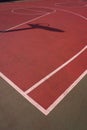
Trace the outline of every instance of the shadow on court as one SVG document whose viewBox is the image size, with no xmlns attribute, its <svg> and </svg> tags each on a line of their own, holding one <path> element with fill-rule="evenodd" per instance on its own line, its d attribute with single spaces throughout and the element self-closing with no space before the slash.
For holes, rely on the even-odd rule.
<svg viewBox="0 0 87 130">
<path fill-rule="evenodd" d="M 33 29 L 40 29 L 49 31 L 58 32 L 64 32 L 64 30 L 63 30 L 49 26 L 50 25 L 47 26 L 39 24 L 26 24 L 30 27 L 26 28 L 23 28 L 10 30 L 0 31 L 2 33 L 12 32 L 19 31 L 23 31 Z"/>
<path fill-rule="evenodd" d="M 19 0 L 0 0 L 0 2 L 12 2 L 17 1 Z"/>
</svg>

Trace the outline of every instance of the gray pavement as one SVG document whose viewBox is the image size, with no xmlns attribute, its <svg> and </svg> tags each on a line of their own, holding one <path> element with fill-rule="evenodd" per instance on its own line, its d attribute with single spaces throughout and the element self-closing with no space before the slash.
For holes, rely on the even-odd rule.
<svg viewBox="0 0 87 130">
<path fill-rule="evenodd" d="M 30 103 L 25 99 L 8 84 L 2 79 L 0 77 L 0 130 L 87 130 L 87 76 L 85 76 L 79 83 L 64 99 L 48 116 L 43 115 L 39 110 L 38 110 Z"/>
</svg>

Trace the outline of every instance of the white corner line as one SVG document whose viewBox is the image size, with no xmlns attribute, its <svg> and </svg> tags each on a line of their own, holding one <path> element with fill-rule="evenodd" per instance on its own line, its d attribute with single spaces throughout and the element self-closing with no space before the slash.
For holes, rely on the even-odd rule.
<svg viewBox="0 0 87 130">
<path fill-rule="evenodd" d="M 82 80 L 87 73 L 87 70 L 83 72 L 74 82 L 74 83 L 69 86 L 68 89 L 65 90 L 63 94 L 61 94 L 61 96 L 56 99 L 48 108 L 49 109 L 45 109 L 39 104 L 29 96 L 26 94 L 16 85 L 2 73 L 0 71 L 0 77 L 6 81 L 10 86 L 11 84 L 12 89 L 13 88 L 18 92 L 26 99 L 34 106 L 46 116 L 59 104 L 70 91 Z"/>
<path fill-rule="evenodd" d="M 29 93 L 43 83 L 55 74 L 66 66 L 74 60 L 87 49 L 87 46 L 86 46 L 75 55 L 63 64 L 50 73 L 39 81 L 32 86 L 27 90 L 25 92 L 27 95 Z"/>
<path fill-rule="evenodd" d="M 45 115 L 47 115 L 47 111 L 40 105 L 30 97 L 26 94 L 23 92 L 25 91 L 23 91 L 14 83 L 9 79 L 1 72 L 0 73 L 0 77 L 6 81 L 10 86 L 11 84 L 12 89 L 13 88 L 19 93 L 26 99 L 34 106 L 39 110 Z"/>
<path fill-rule="evenodd" d="M 53 104 L 51 104 L 47 110 L 47 115 L 60 103 L 71 90 L 84 78 L 87 73 L 87 70 L 86 70 L 73 82 L 74 83 L 70 85 L 64 92 L 64 93 L 61 94 L 60 97 L 59 97 L 55 100 Z"/>
</svg>

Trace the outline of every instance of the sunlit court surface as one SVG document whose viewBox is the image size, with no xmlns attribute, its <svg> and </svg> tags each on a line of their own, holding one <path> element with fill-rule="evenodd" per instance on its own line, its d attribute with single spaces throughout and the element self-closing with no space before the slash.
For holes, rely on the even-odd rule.
<svg viewBox="0 0 87 130">
<path fill-rule="evenodd" d="M 0 3 L 0 130 L 87 130 L 87 0 L 26 0 L 22 1 L 5 1 Z"/>
</svg>

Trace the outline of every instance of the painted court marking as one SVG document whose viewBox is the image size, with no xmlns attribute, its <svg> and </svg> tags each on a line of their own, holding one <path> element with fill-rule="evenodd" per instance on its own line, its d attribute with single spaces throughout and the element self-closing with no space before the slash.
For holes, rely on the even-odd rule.
<svg viewBox="0 0 87 130">
<path fill-rule="evenodd" d="M 68 89 L 65 90 L 64 93 L 60 94 L 62 95 L 55 100 L 57 101 L 53 101 L 55 102 L 51 105 L 50 106 L 47 110 L 47 111 L 46 115 L 50 113 L 58 104 L 58 102 L 59 104 L 61 100 L 62 101 L 67 94 L 81 81 L 87 74 L 87 70 L 83 72 L 74 82 L 74 83 L 69 86 Z"/>
<path fill-rule="evenodd" d="M 79 8 L 86 7 L 87 5 L 87 3 L 81 2 L 83 1 L 78 1 L 77 3 L 73 2 L 59 2 L 55 3 L 55 6 L 65 6 L 74 8 L 79 7 Z"/>
<path fill-rule="evenodd" d="M 78 13 L 75 13 L 75 12 L 63 9 L 59 9 L 47 7 L 42 7 L 45 9 L 52 9 L 54 11 L 52 12 L 47 12 L 47 13 L 32 19 L 24 22 L 15 26 L 9 28 L 4 31 L 9 31 L 16 28 L 26 24 L 30 22 L 32 22 L 44 17 L 53 13 L 56 13 L 57 10 L 67 13 L 80 17 L 85 20 L 87 20 L 87 17 L 84 16 Z M 55 4 L 54 3 L 54 5 L 55 5 Z M 41 8 L 41 7 L 40 6 L 40 8 Z M 12 10 L 11 9 L 11 11 L 12 11 Z"/>
<path fill-rule="evenodd" d="M 51 106 L 48 107 L 48 109 L 45 109 L 34 100 L 30 97 L 26 94 L 30 92 L 29 91 L 27 92 L 22 91 L 22 90 L 9 79 L 2 73 L 0 71 L 0 77 L 2 78 L 16 90 L 24 97 L 30 102 L 38 109 L 44 114 L 47 115 L 54 109 L 56 105 L 58 105 L 59 102 L 73 89 L 83 77 L 87 74 L 87 70 L 83 72 L 78 78 L 78 79 L 75 80 L 74 83 L 69 86 L 68 89 L 66 89 L 64 93 L 63 92 L 61 96 L 57 98 L 57 100 L 53 102 Z M 87 49 L 87 46 L 85 46 L 82 50 L 75 55 L 69 60 L 66 62 L 61 66 L 53 72 L 51 74 L 52 77 L 53 73 L 55 74 L 56 73 L 61 69 L 67 65 L 80 55 Z M 34 86 L 31 91 L 37 87 L 39 86 L 34 87 L 36 86 Z M 50 78 L 49 74 L 48 77 L 49 78 Z M 46 78 L 48 76 L 44 77 Z M 44 79 L 46 80 L 48 79 L 46 79 Z"/>
<path fill-rule="evenodd" d="M 15 26 L 9 28 L 3 31 L 9 31 L 16 28 L 26 24 L 30 22 L 32 22 L 44 17 L 51 14 L 56 12 L 56 10 L 48 7 L 46 8 L 45 6 L 44 9 L 48 9 L 47 8 L 52 10 L 54 11 L 48 12 L 42 15 L 32 19 L 24 22 Z M 10 11 L 13 12 L 13 10 Z"/>
<path fill-rule="evenodd" d="M 45 109 L 40 105 L 36 102 L 24 92 L 16 85 L 2 73 L 0 71 L 0 77 L 3 79 L 9 84 L 18 92 L 26 99 L 32 104 L 39 110 L 44 114 L 47 115 L 58 105 L 58 102 L 59 104 L 61 100 L 75 87 L 84 77 L 85 76 L 87 75 L 87 70 L 85 71 L 79 76 L 77 80 L 75 80 L 75 81 L 72 85 L 67 88 L 69 89 L 65 89 L 67 90 L 55 101 L 54 102 L 47 110 Z"/>
<path fill-rule="evenodd" d="M 58 9 L 59 11 L 63 11 L 63 12 L 71 14 L 79 17 L 87 21 L 87 17 L 84 16 L 78 13 L 75 13 L 75 12 L 63 9 Z"/>
<path fill-rule="evenodd" d="M 87 48 L 87 46 L 86 46 L 79 52 L 66 62 L 57 68 L 52 72 L 38 82 L 34 85 L 32 86 L 27 90 L 25 92 L 27 95 L 29 93 L 40 85 L 44 82 L 55 74 L 66 66 L 74 60 L 80 55 L 82 54 L 80 53 L 83 53 Z"/>
<path fill-rule="evenodd" d="M 46 11 L 38 11 L 34 9 L 28 8 L 20 8 L 16 9 L 13 9 L 10 11 L 14 14 L 25 15 L 43 15 L 43 13 L 49 13 Z M 33 12 L 34 10 L 34 13 L 30 13 L 32 12 L 28 13 L 24 13 L 20 11 L 32 11 Z"/>
<path fill-rule="evenodd" d="M 71 84 L 67 90 L 66 88 L 66 91 L 55 101 L 54 102 L 47 110 L 45 109 L 30 97 L 27 95 L 27 94 L 33 90 L 48 79 L 56 73 L 67 65 L 75 59 L 84 52 L 87 48 L 87 46 L 86 46 L 81 50 L 79 52 L 66 62 L 52 72 L 48 75 L 42 79 L 29 89 L 26 91 L 25 92 L 23 91 L 9 79 L 1 72 L 0 73 L 0 77 L 2 78 L 8 83 L 16 90 L 24 97 L 30 102 L 38 109 L 44 114 L 47 115 L 51 112 L 60 101 L 73 89 L 83 77 L 87 74 L 87 70 L 82 73 L 74 82 L 72 85 Z M 48 15 L 56 12 L 56 9 L 54 9 L 53 12 L 49 12 L 45 14 L 35 18 L 22 23 L 8 29 L 5 31 L 8 31 L 12 29 L 16 28 L 27 23 L 37 20 L 40 18 L 44 17 Z M 75 15 L 82 18 L 82 19 L 87 20 L 87 18 L 82 15 L 79 14 L 74 12 L 62 9 L 57 9 L 57 10 L 67 13 L 71 13 L 69 14 Z"/>
</svg>

